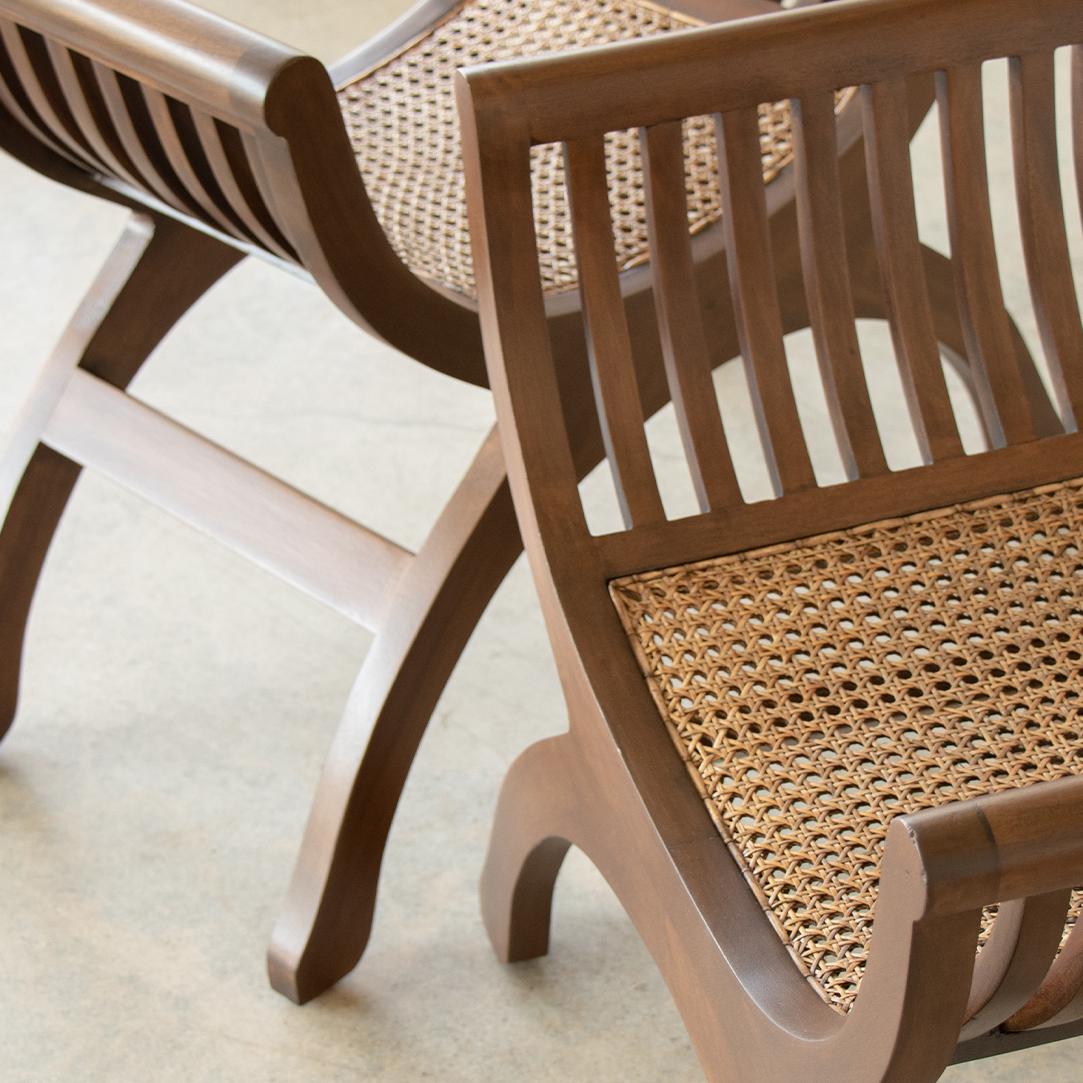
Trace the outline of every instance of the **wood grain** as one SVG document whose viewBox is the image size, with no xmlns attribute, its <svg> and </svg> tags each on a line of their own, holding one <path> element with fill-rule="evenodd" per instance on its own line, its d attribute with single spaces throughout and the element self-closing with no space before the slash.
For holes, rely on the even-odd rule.
<svg viewBox="0 0 1083 1083">
<path fill-rule="evenodd" d="M 750 889 L 734 838 L 719 833 L 668 734 L 609 593 L 615 577 L 672 568 L 935 509 L 953 515 L 962 504 L 1083 476 L 1083 436 L 1062 432 L 1047 412 L 999 292 L 988 199 L 979 74 L 982 61 L 1074 44 L 1083 34 L 1083 8 L 1053 1 L 1024 20 L 1010 0 L 865 0 L 583 54 L 500 64 L 464 72 L 459 89 L 483 332 L 512 493 L 565 693 L 570 730 L 526 750 L 505 779 L 483 878 L 483 915 L 500 958 L 529 958 L 547 950 L 553 880 L 569 844 L 581 848 L 613 888 L 664 974 L 709 1079 L 932 1080 L 951 1062 L 1072 1034 L 1083 996 L 1078 950 L 1053 963 L 1071 888 L 1083 880 L 1083 780 L 1071 777 L 924 809 L 889 822 L 867 964 L 853 1007 L 842 1017 L 815 993 Z M 659 303 L 662 322 L 680 310 L 688 326 L 722 325 L 719 285 L 731 284 L 734 334 L 761 385 L 763 431 L 778 460 L 776 498 L 716 505 L 680 521 L 639 524 L 596 538 L 569 508 L 568 403 L 540 304 L 527 149 L 540 140 L 597 146 L 605 131 L 645 128 L 648 155 L 669 143 L 669 163 L 648 165 L 654 251 L 687 252 L 683 172 L 672 158 L 680 121 L 720 112 L 726 273 L 684 286 L 681 310 Z M 782 339 L 795 300 L 795 263 L 799 263 L 840 441 L 850 452 L 850 481 L 818 488 L 810 475 Z M 852 323 L 879 303 L 893 325 L 895 356 L 927 462 L 889 473 L 877 456 L 879 435 L 864 389 Z M 954 259 L 934 258 L 918 237 L 909 143 L 929 68 L 939 71 Z M 796 99 L 798 161 L 784 211 L 759 183 L 757 103 Z M 994 447 L 964 455 L 941 366 L 939 333 L 948 334 L 956 361 L 966 356 Z M 840 144 L 829 95 L 849 84 L 862 84 L 868 202 Z M 802 592 L 781 548 L 768 576 L 771 604 L 786 608 Z M 659 588 L 658 606 L 685 607 L 692 624 L 726 620 L 692 591 L 673 599 Z M 688 697 L 724 695 L 690 648 Z M 1065 227 L 1048 183 L 1041 195 L 1042 240 Z M 1008 902 L 974 970 L 982 909 Z M 786 797 L 815 808 L 829 772 L 812 763 L 808 787 Z M 734 681 L 756 681 L 755 654 L 717 661 Z M 768 706 L 739 723 L 754 734 L 774 723 Z M 1052 126 L 1047 106 L 1032 86 L 1032 122 Z M 628 409 L 608 421 L 640 432 L 643 416 Z M 749 626 L 782 654 L 769 618 Z M 1010 710 L 1009 694 L 990 689 L 989 710 Z M 836 794 L 843 823 L 859 787 Z M 600 201 L 592 208 L 599 237 L 610 216 Z M 788 896 L 785 867 L 769 889 Z M 694 475 L 704 462 L 686 436 Z M 881 272 L 881 298 L 868 282 L 873 267 Z M 596 303 L 620 306 L 611 289 Z M 655 360 L 660 379 L 673 358 Z M 647 594 L 659 579 L 636 580 Z M 624 319 L 636 312 L 625 293 Z M 1083 370 L 1080 352 L 1065 363 Z"/>
</svg>

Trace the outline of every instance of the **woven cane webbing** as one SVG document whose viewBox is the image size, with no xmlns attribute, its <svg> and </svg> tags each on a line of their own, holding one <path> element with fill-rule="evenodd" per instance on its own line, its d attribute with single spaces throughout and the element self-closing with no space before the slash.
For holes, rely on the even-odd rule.
<svg viewBox="0 0 1083 1083">
<path fill-rule="evenodd" d="M 475 293 L 468 229 L 458 127 L 452 79 L 457 67 L 624 40 L 700 25 L 693 20 L 644 0 L 465 0 L 435 28 L 379 66 L 340 89 L 339 97 L 349 137 L 376 213 L 397 254 L 415 274 L 470 296 Z M 533 150 L 533 190 L 542 279 L 548 293 L 575 287 L 577 273 L 560 148 L 552 145 Z M 647 261 L 648 246 L 639 145 L 635 132 L 613 133 L 606 139 L 616 254 L 621 269 Z M 708 117 L 685 121 L 689 227 L 696 233 L 718 219 L 721 213 L 713 123 Z M 764 178 L 771 181 L 793 159 L 788 103 L 761 108 Z"/>
<path fill-rule="evenodd" d="M 851 1006 L 864 970 L 885 834 L 894 816 L 1069 775 L 1083 768 L 1083 479 L 1067 483 L 725 558 L 614 580 L 610 591 L 659 709 L 724 838 L 780 935 L 822 996 L 841 1012 Z M 1079 892 L 1073 898 L 1072 921 L 1078 913 Z"/>
</svg>

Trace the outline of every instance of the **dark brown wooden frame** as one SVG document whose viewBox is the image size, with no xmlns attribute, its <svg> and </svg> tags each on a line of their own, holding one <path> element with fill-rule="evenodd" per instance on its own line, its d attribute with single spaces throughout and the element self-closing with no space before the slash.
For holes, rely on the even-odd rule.
<svg viewBox="0 0 1083 1083">
<path fill-rule="evenodd" d="M 569 845 L 583 849 L 613 887 L 661 969 L 712 1080 L 933 1080 L 949 1063 L 1083 1032 L 1083 935 L 1074 934 L 1054 963 L 1072 887 L 1083 881 L 1083 777 L 1042 784 L 898 818 L 890 827 L 867 969 L 854 1007 L 842 1018 L 815 994 L 770 924 L 672 746 L 608 591 L 610 580 L 1070 478 L 1083 474 L 1083 329 L 1070 266 L 1057 163 L 1052 88 L 1054 49 L 1073 45 L 1077 179 L 1083 195 L 1083 8 L 1074 0 L 1049 0 L 1025 11 L 1009 0 L 867 0 L 558 58 L 513 62 L 465 71 L 458 85 L 483 332 L 512 491 L 568 704 L 570 731 L 532 746 L 512 767 L 502 791 L 482 885 L 484 918 L 499 956 L 512 962 L 546 952 L 554 881 Z M 665 359 L 690 467 L 701 480 L 701 514 L 669 522 L 663 514 L 642 427 L 654 404 L 635 393 L 647 380 L 617 300 L 602 142 L 605 132 L 639 128 L 652 175 L 652 255 L 660 324 L 670 329 Z M 536 259 L 529 167 L 532 145 L 564 144 L 596 390 L 589 398 L 604 427 L 625 530 L 592 536 L 579 495 L 575 423 L 567 421 L 579 389 L 549 339 Z M 795 100 L 800 238 L 825 388 L 851 480 L 823 487 L 813 478 L 786 368 L 774 288 L 786 292 L 786 270 L 771 267 L 770 218 L 755 179 L 757 103 Z M 843 86 L 860 86 L 876 248 L 900 366 L 926 465 L 889 473 L 851 342 L 862 279 L 840 273 L 848 189 L 838 181 L 832 94 Z M 958 298 L 992 450 L 964 455 L 943 379 L 911 191 L 907 98 L 934 77 L 940 98 Z M 1035 306 L 1065 426 L 1052 434 L 1021 391 L 1026 372 L 998 300 L 980 112 L 981 63 L 1012 57 L 1012 116 L 1020 215 Z M 681 399 L 680 386 L 711 371 L 693 331 L 719 297 L 731 295 L 778 496 L 744 504 L 709 410 Z M 689 266 L 679 125 L 683 117 L 717 115 L 727 206 L 728 271 L 698 295 L 677 272 Z M 981 908 L 1003 903 L 994 938 L 974 966 Z"/>
<path fill-rule="evenodd" d="M 353 969 L 369 938 L 384 846 L 403 784 L 436 701 L 480 615 L 522 549 L 496 435 L 491 433 L 420 550 L 414 555 L 243 462 L 122 393 L 163 335 L 206 290 L 248 253 L 313 278 L 357 325 L 438 371 L 481 386 L 486 382 L 476 305 L 415 278 L 396 257 L 376 219 L 346 138 L 333 90 L 439 21 L 457 0 L 429 0 L 328 72 L 317 61 L 178 0 L 0 0 L 0 147 L 57 181 L 132 208 L 132 223 L 46 366 L 0 468 L 6 517 L 0 539 L 0 627 L 5 635 L 0 682 L 0 733 L 14 718 L 24 626 L 45 554 L 82 464 L 89 465 L 186 519 L 377 632 L 331 747 L 268 959 L 273 986 L 298 1002 L 312 997 Z M 887 309 L 875 280 L 859 121 L 853 112 L 842 121 L 840 170 L 849 201 L 846 226 L 855 278 L 870 285 L 854 296 L 860 315 L 883 318 Z M 767 187 L 770 224 L 783 277 L 782 320 L 788 330 L 809 324 L 800 277 L 793 176 L 789 170 Z M 647 267 L 625 275 L 628 318 L 642 349 L 643 397 L 650 413 L 668 401 Z M 967 343 L 953 303 L 952 267 L 941 255 L 924 251 L 940 339 L 964 371 Z M 605 448 L 584 387 L 571 374 L 568 387 L 577 472 L 584 475 L 599 462 Z M 548 324 L 564 369 L 578 374 L 584 349 L 577 294 L 550 299 Z M 673 5 L 712 21 L 778 11 L 770 0 L 675 0 Z M 695 239 L 695 273 L 708 282 L 725 273 L 723 231 L 715 227 Z M 712 364 L 724 363 L 739 352 L 737 329 L 720 307 L 706 314 Z M 932 99 L 931 86 L 914 85 L 911 116 L 915 128 Z M 1036 377 L 1029 385 L 1037 413 L 1053 418 Z"/>
</svg>

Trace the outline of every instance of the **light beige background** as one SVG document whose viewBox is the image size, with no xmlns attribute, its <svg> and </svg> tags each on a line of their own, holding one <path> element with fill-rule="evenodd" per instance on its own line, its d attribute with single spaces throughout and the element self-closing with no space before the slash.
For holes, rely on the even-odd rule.
<svg viewBox="0 0 1083 1083">
<path fill-rule="evenodd" d="M 552 955 L 541 961 L 507 969 L 494 962 L 477 915 L 475 887 L 499 780 L 514 755 L 530 741 L 562 727 L 562 705 L 528 577 L 521 562 L 490 608 L 438 708 L 391 837 L 374 940 L 360 970 L 319 1001 L 299 1010 L 269 991 L 262 954 L 290 871 L 321 760 L 366 645 L 366 635 L 135 499 L 91 476 L 81 484 L 52 552 L 31 623 L 21 715 L 0 753 L 0 1079 L 8 1083 L 349 1080 L 691 1081 L 703 1078 L 665 987 L 626 918 L 594 870 L 573 854 L 559 886 Z M 251 261 L 233 273 L 168 340 L 135 387 L 136 394 L 408 544 L 417 545 L 493 419 L 488 396 L 433 375 L 360 334 L 312 288 Z M 7 427 L 39 364 L 121 228 L 122 211 L 59 188 L 0 158 L 0 427 Z M 405 0 L 214 0 L 209 6 L 331 60 L 406 8 Z M 951 1070 L 948 1080 L 1078 1081 L 1078 1042 Z M 651 434 L 683 500 L 671 423 L 663 416 Z M 993 162 L 1002 219 L 1010 224 L 1010 169 L 1003 153 Z M 932 195 L 923 210 L 926 233 L 943 242 L 942 208 Z M 915 155 L 926 174 L 936 165 L 936 135 L 926 132 Z M 896 410 L 897 390 L 881 379 L 875 394 L 885 414 Z M 587 483 L 590 502 L 604 519 L 604 474 Z M 1011 301 L 1026 309 L 1019 271 L 1008 267 Z M 892 451 L 900 462 L 912 453 L 902 431 Z M 795 344 L 796 365 L 810 365 L 805 338 Z M 735 394 L 733 368 L 719 382 Z"/>
</svg>

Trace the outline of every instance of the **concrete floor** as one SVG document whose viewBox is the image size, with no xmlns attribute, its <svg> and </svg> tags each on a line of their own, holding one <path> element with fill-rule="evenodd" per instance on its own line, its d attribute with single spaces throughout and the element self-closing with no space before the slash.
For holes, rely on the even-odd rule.
<svg viewBox="0 0 1083 1083">
<path fill-rule="evenodd" d="M 507 1080 L 690 1081 L 703 1078 L 678 1016 L 644 948 L 595 870 L 573 854 L 560 881 L 552 955 L 545 960 L 508 969 L 494 962 L 477 915 L 476 884 L 499 780 L 519 749 L 562 726 L 562 704 L 526 569 L 518 565 L 482 622 L 439 707 L 392 834 L 375 934 L 362 968 L 322 999 L 300 1010 L 269 991 L 262 956 L 288 878 L 320 763 L 368 640 L 365 634 L 108 483 L 87 476 L 74 499 L 51 554 L 30 626 L 21 714 L 0 755 L 0 1080 L 10 1083 L 109 1081 Z M 134 388 L 139 396 L 408 545 L 417 545 L 493 419 L 487 395 L 435 376 L 360 335 L 316 290 L 251 261 L 230 275 L 170 337 Z M 0 429 L 9 423 L 49 348 L 122 226 L 122 211 L 55 186 L 0 158 L 0 363 Z M 208 5 L 331 60 L 406 7 L 404 0 L 215 0 Z M 1079 1042 L 949 1070 L 950 1082 L 1079 1080 Z M 651 432 L 662 459 L 677 463 L 671 420 L 663 416 Z M 943 242 L 942 206 L 933 197 L 923 208 L 927 235 Z M 935 166 L 936 135 L 926 131 L 915 154 L 921 170 Z M 1002 197 L 1010 198 L 1006 153 L 992 163 Z M 1010 299 L 1026 308 L 1022 283 L 1006 274 Z M 592 505 L 601 507 L 602 475 L 586 485 Z M 809 364 L 808 342 L 795 343 L 796 364 Z M 895 461 L 913 454 L 900 432 Z M 887 382 L 875 389 L 879 402 L 891 403 Z"/>
</svg>

